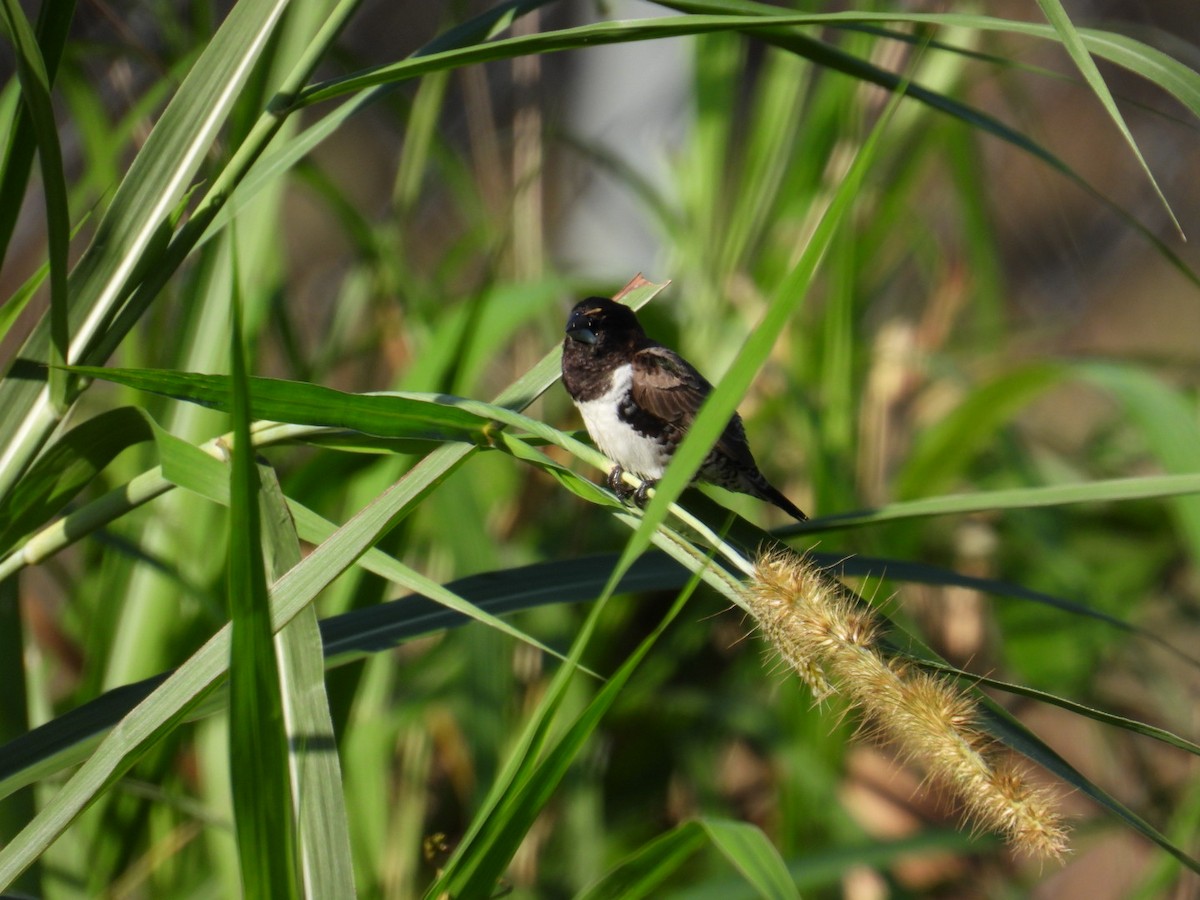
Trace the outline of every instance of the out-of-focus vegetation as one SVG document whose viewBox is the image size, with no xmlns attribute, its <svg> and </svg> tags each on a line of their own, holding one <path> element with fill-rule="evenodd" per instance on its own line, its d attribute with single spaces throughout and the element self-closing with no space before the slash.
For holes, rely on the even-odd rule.
<svg viewBox="0 0 1200 900">
<path fill-rule="evenodd" d="M 225 897 L 247 892 L 368 897 L 899 896 L 1167 897 L 1196 892 L 1200 423 L 1197 417 L 1200 40 L 1192 12 L 1115 8 L 979 3 L 948 12 L 799 9 L 717 0 L 614 9 L 528 0 L 495 6 L 266 0 L 109 7 L 45 0 L 32 22 L 14 0 L 1 0 L 6 80 L 0 100 L 0 671 L 0 884 L 41 897 Z M 921 789 L 922 765 L 863 739 L 837 696 L 819 705 L 768 649 L 743 611 L 733 560 L 768 538 L 700 496 L 681 499 L 699 520 L 681 524 L 670 476 L 644 518 L 594 486 L 605 462 L 571 435 L 580 425 L 555 378 L 563 315 L 578 296 L 615 293 L 640 268 L 652 280 L 627 294 L 653 335 L 691 358 L 741 410 L 762 469 L 815 520 L 775 536 L 832 564 L 892 621 L 983 683 L 995 711 L 984 727 L 1026 756 L 1031 779 L 1051 786 L 1074 830 L 1065 862 L 1032 860 L 963 825 L 953 803 Z M 248 403 L 258 467 L 233 437 L 230 394 Z M 759 525 L 781 525 L 777 511 L 725 493 L 718 502 Z M 280 690 L 246 691 L 264 664 L 278 668 Z M 247 379 L 231 361 L 235 318 L 245 335 Z M 262 628 L 268 595 L 278 637 Z"/>
</svg>

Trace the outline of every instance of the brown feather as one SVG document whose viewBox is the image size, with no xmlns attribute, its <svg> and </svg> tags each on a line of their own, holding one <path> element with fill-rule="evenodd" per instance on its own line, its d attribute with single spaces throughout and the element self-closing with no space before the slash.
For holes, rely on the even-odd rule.
<svg viewBox="0 0 1200 900">
<path fill-rule="evenodd" d="M 678 354 L 656 343 L 648 341 L 632 357 L 634 376 L 632 386 L 633 400 L 640 408 L 679 430 L 677 442 L 692 424 L 704 399 L 713 391 L 712 386 L 700 373 Z M 728 457 L 739 467 L 755 467 L 740 417 L 735 413 L 713 448 Z"/>
</svg>

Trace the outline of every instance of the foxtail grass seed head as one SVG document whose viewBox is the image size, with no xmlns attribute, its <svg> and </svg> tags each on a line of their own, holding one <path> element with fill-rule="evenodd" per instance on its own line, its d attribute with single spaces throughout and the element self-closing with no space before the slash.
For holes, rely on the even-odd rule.
<svg viewBox="0 0 1200 900">
<path fill-rule="evenodd" d="M 818 701 L 837 691 L 863 716 L 863 733 L 893 744 L 924 769 L 931 784 L 957 796 L 972 827 L 1003 833 L 1014 848 L 1040 857 L 1060 857 L 1066 850 L 1066 834 L 1049 792 L 1032 786 L 987 733 L 980 728 L 975 703 L 950 680 L 885 655 L 877 645 L 881 626 L 874 614 L 856 596 L 806 557 L 785 550 L 761 556 L 747 588 L 747 604 L 770 644 L 811 689 Z"/>
</svg>

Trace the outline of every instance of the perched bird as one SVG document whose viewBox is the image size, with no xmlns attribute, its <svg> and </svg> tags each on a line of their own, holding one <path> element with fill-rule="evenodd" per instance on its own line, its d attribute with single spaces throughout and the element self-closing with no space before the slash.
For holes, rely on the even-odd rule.
<svg viewBox="0 0 1200 900">
<path fill-rule="evenodd" d="M 597 447 L 615 464 L 608 477 L 607 485 L 623 498 L 632 493 L 639 504 L 645 503 L 646 489 L 661 478 L 666 467 L 693 422 L 712 385 L 681 356 L 648 337 L 630 308 L 606 298 L 588 298 L 575 305 L 568 318 L 562 356 L 563 382 Z M 800 521 L 808 517 L 769 482 L 759 470 L 749 448 L 740 416 L 735 413 L 697 471 L 697 479 L 768 501 Z M 636 492 L 623 484 L 621 475 L 627 471 L 644 480 Z"/>
</svg>

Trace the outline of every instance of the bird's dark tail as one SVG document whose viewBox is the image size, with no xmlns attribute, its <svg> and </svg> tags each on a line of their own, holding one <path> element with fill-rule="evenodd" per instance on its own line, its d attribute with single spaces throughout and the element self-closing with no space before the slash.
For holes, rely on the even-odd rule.
<svg viewBox="0 0 1200 900">
<path fill-rule="evenodd" d="M 756 480 L 755 486 L 761 499 L 768 501 L 799 521 L 806 521 L 809 517 L 777 489 L 763 478 Z"/>
</svg>

